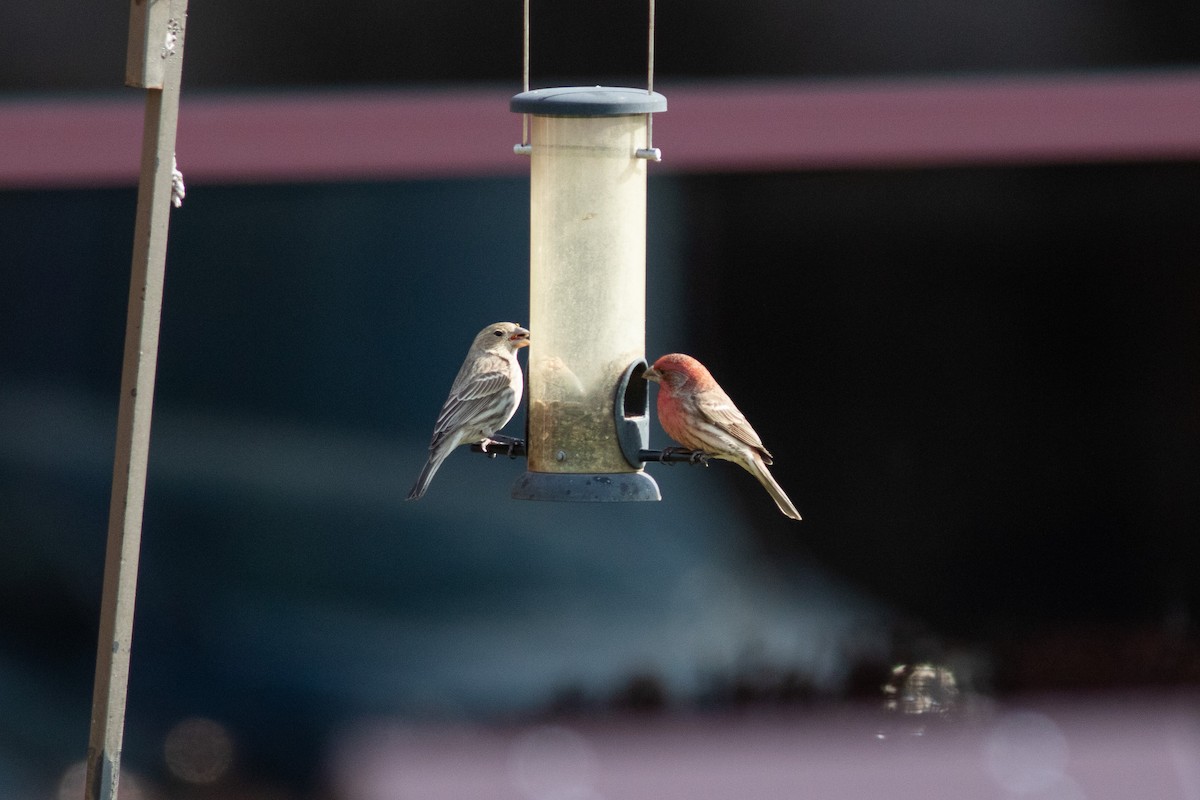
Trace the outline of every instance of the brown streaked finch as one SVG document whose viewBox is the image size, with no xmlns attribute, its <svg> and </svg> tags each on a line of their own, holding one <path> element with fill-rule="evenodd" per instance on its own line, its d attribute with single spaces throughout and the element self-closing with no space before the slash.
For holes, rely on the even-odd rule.
<svg viewBox="0 0 1200 800">
<path fill-rule="evenodd" d="M 644 372 L 645 379 L 660 383 L 656 408 L 660 425 L 670 437 L 686 448 L 702 452 L 709 457 L 734 462 L 754 476 L 766 489 L 784 515 L 798 521 L 802 517 L 766 467 L 774 462 L 758 435 L 706 367 L 693 357 L 684 354 L 672 353 L 661 357 Z"/>
<path fill-rule="evenodd" d="M 529 344 L 529 331 L 516 323 L 502 322 L 487 326 L 476 336 L 454 381 L 435 423 L 427 460 L 406 499 L 418 499 L 424 495 L 433 476 L 452 450 L 462 444 L 482 443 L 484 449 L 493 442 L 492 437 L 512 419 L 521 401 L 523 390 L 523 374 L 516 355 L 519 349 Z"/>
</svg>

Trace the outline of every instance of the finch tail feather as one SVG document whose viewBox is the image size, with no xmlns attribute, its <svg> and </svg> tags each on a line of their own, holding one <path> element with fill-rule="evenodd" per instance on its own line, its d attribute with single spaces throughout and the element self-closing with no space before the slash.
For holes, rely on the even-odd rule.
<svg viewBox="0 0 1200 800">
<path fill-rule="evenodd" d="M 784 491 L 771 474 L 764 463 L 757 459 L 753 459 L 750 471 L 769 493 L 781 512 L 787 517 L 800 521 L 802 517 Z"/>
<path fill-rule="evenodd" d="M 426 492 L 431 481 L 448 454 L 448 451 L 432 451 L 405 500 L 413 500 L 421 498 Z"/>
</svg>

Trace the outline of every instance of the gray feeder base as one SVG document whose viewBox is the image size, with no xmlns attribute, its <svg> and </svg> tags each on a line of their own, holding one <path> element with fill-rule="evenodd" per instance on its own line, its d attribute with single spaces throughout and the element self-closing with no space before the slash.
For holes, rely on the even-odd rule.
<svg viewBox="0 0 1200 800">
<path fill-rule="evenodd" d="M 644 472 L 610 473 L 548 473 L 527 471 L 513 484 L 512 495 L 513 499 L 577 502 L 607 502 L 660 501 L 662 496 L 653 478 Z"/>
</svg>

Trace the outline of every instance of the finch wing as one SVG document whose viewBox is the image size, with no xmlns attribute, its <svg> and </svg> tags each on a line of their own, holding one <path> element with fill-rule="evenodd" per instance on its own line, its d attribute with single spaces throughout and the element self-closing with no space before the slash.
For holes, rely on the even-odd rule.
<svg viewBox="0 0 1200 800">
<path fill-rule="evenodd" d="M 486 355 L 481 357 L 472 365 L 472 369 L 458 376 L 435 424 L 432 447 L 450 432 L 469 425 L 481 417 L 494 416 L 497 405 L 497 394 L 511 390 L 511 375 L 508 362 L 500 356 Z"/>
<path fill-rule="evenodd" d="M 697 400 L 697 407 L 702 416 L 711 423 L 719 427 L 737 440 L 759 452 L 765 463 L 772 464 L 772 457 L 763 444 L 761 439 L 748 422 L 746 418 L 723 391 L 707 394 Z"/>
</svg>

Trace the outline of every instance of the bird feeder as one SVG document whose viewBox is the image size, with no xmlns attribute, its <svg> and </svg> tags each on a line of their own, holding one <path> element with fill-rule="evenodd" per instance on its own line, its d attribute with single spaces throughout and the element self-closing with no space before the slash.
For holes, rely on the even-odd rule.
<svg viewBox="0 0 1200 800">
<path fill-rule="evenodd" d="M 526 452 L 528 469 L 513 488 L 514 498 L 577 501 L 660 500 L 657 483 L 643 471 L 638 455 L 648 441 L 648 391 L 641 372 L 645 369 L 646 199 L 647 162 L 660 154 L 650 146 L 651 113 L 666 111 L 666 98 L 650 90 L 595 86 L 540 89 L 520 93 L 511 100 L 511 110 L 528 115 L 528 143 L 516 148 L 531 158 L 530 251 L 530 349 Z"/>
</svg>

